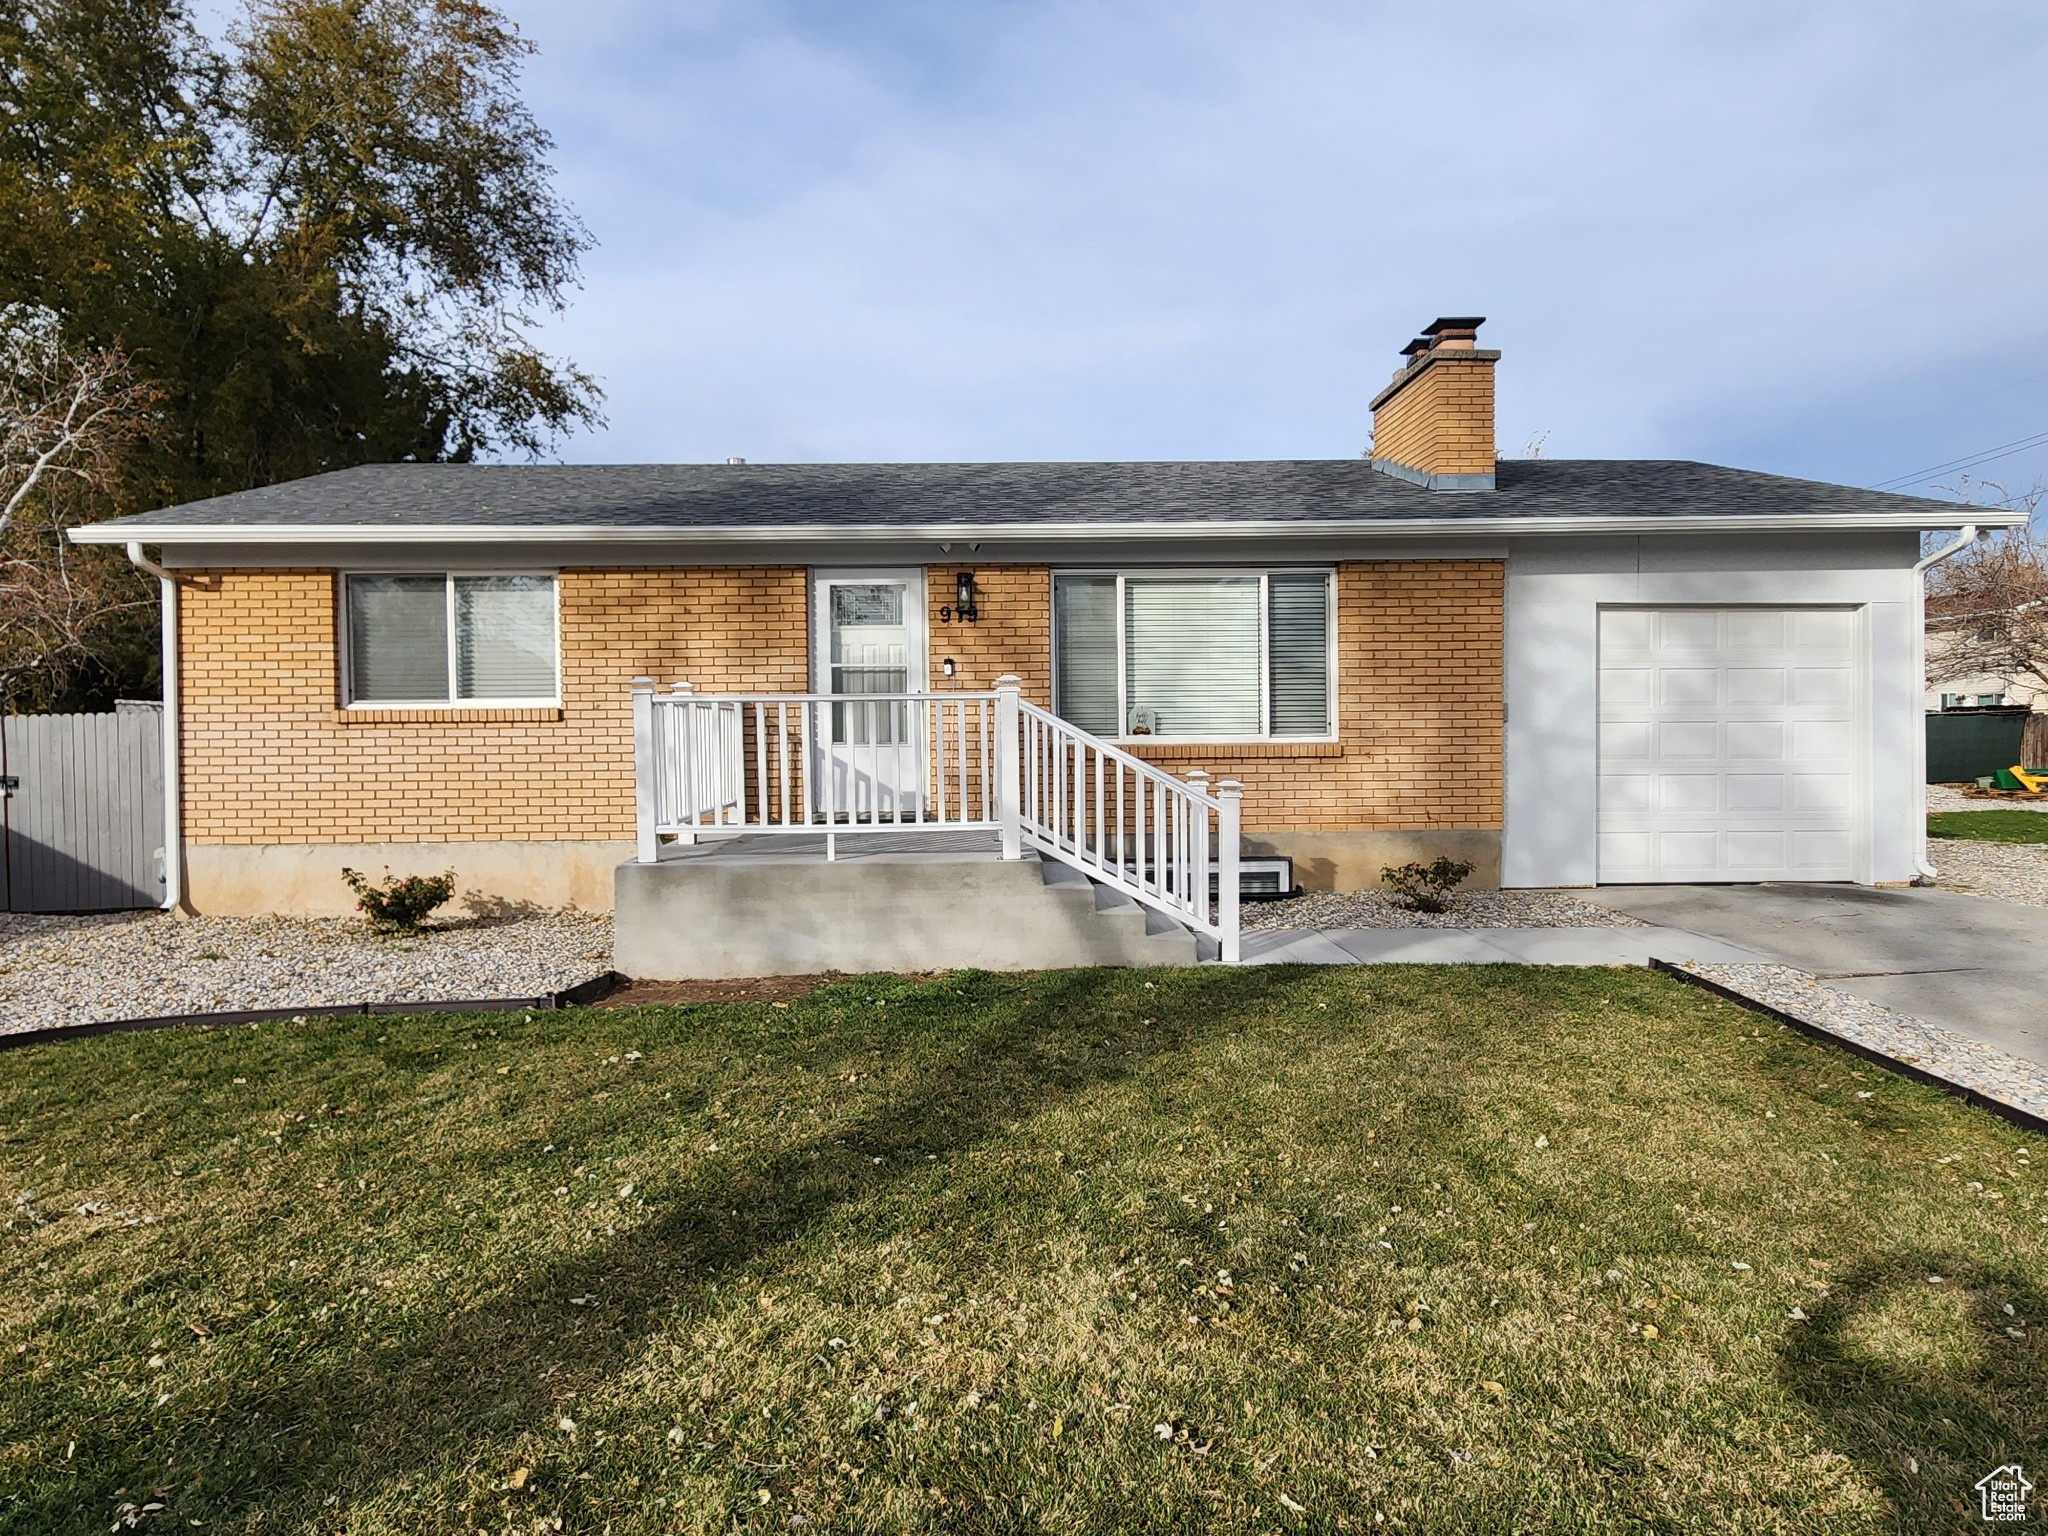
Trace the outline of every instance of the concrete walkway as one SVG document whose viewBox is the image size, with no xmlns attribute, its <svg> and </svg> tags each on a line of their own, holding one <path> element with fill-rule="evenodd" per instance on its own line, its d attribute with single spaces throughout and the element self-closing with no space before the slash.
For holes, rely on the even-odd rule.
<svg viewBox="0 0 2048 1536">
<path fill-rule="evenodd" d="M 2000 1049 L 2039 1066 L 2048 1066 L 2048 910 L 1932 889 L 1873 889 L 1853 885 L 1605 887 L 1576 893 L 1581 899 L 1655 923 L 1678 924 L 1801 970 L 1855 995 Z"/>
<path fill-rule="evenodd" d="M 1733 943 L 1676 928 L 1648 927 L 1505 928 L 1405 928 L 1282 930 L 1246 933 L 1240 942 L 1243 962 L 1262 964 L 1297 963 L 1322 964 L 1395 963 L 1448 964 L 1495 963 L 1570 965 L 1646 965 L 1652 957 L 1674 962 L 1743 963 L 1758 961 L 1763 956 Z"/>
</svg>

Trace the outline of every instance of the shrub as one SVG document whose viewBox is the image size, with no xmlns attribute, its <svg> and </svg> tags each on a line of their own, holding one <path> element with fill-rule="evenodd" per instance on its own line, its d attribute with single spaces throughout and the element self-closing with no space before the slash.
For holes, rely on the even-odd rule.
<svg viewBox="0 0 2048 1536">
<path fill-rule="evenodd" d="M 1434 913 L 1446 911 L 1448 895 L 1474 871 L 1474 865 L 1440 856 L 1427 866 L 1415 861 L 1402 866 L 1382 868 L 1381 881 L 1390 888 L 1398 904 L 1409 910 Z"/>
<path fill-rule="evenodd" d="M 416 932 L 425 916 L 451 899 L 456 883 L 452 869 L 437 876 L 390 877 L 387 866 L 387 878 L 379 885 L 353 869 L 343 868 L 342 879 L 357 896 L 356 904 L 374 929 L 384 932 Z"/>
</svg>

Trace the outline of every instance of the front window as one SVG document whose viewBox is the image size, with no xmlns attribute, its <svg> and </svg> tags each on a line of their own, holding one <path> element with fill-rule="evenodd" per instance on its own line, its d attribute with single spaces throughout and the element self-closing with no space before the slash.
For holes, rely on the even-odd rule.
<svg viewBox="0 0 2048 1536">
<path fill-rule="evenodd" d="M 378 705 L 553 704 L 558 696 L 556 584 L 552 575 L 388 575 L 348 575 L 345 586 L 349 703 Z"/>
<path fill-rule="evenodd" d="M 1055 710 L 1064 718 L 1098 735 L 1196 740 L 1327 737 L 1331 734 L 1330 579 L 1327 570 L 1169 574 L 1074 573 L 1055 579 Z"/>
</svg>

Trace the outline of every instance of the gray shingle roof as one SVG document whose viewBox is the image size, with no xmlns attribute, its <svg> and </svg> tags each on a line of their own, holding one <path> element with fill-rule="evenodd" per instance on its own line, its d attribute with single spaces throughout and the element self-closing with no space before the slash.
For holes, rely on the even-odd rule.
<svg viewBox="0 0 2048 1536">
<path fill-rule="evenodd" d="M 1875 527 L 1954 523 L 1954 505 L 1687 461 L 1619 460 L 1501 460 L 1494 492 L 1432 492 L 1378 472 L 1363 460 L 1146 462 L 516 466 L 414 464 L 362 466 L 116 520 L 92 530 L 98 538 L 162 538 L 181 528 L 360 529 L 503 528 L 709 531 L 1068 526 L 1298 525 L 1537 520 L 1782 519 L 1834 526 L 1866 520 Z"/>
</svg>

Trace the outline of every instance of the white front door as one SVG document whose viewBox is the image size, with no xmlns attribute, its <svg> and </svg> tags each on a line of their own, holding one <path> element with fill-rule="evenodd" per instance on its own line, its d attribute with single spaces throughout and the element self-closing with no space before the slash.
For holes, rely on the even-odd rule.
<svg viewBox="0 0 2048 1536">
<path fill-rule="evenodd" d="M 1609 609 L 1600 614 L 1598 879 L 1603 883 L 1795 880 L 1836 881 L 1856 878 L 1865 793 L 1860 627 L 1855 611 L 1841 608 Z"/>
<path fill-rule="evenodd" d="M 813 775 L 812 810 L 860 819 L 913 820 L 921 813 L 924 785 L 922 711 L 902 701 L 862 696 L 914 693 L 925 689 L 924 581 L 920 571 L 820 572 L 814 577 L 814 690 L 835 696 L 817 734 L 819 760 Z"/>
</svg>

